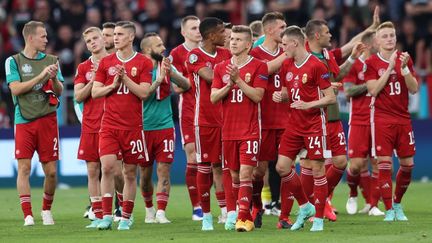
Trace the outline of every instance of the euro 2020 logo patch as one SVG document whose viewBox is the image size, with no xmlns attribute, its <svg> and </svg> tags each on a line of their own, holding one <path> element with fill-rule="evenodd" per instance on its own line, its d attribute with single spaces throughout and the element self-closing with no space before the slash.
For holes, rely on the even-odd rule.
<svg viewBox="0 0 432 243">
<path fill-rule="evenodd" d="M 192 65 L 193 64 L 198 60 L 198 58 L 196 54 L 191 54 L 189 57 L 189 61 Z"/>
</svg>

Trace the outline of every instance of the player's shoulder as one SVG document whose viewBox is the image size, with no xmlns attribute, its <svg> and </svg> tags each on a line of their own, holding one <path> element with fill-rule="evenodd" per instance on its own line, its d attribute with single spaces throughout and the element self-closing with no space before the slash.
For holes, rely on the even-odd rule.
<svg viewBox="0 0 432 243">
<path fill-rule="evenodd" d="M 226 55 L 227 56 L 231 56 L 231 52 L 226 48 L 222 47 L 217 47 L 216 50 L 218 54 Z"/>
<path fill-rule="evenodd" d="M 146 62 L 151 62 L 151 60 L 147 57 L 141 53 L 137 52 L 137 55 L 135 57 L 136 60 Z"/>
<path fill-rule="evenodd" d="M 266 65 L 266 63 L 260 59 L 253 56 L 251 56 L 251 61 L 250 59 L 249 65 L 257 66 L 257 67 L 262 65 Z"/>
<path fill-rule="evenodd" d="M 101 61 L 106 62 L 111 62 L 116 59 L 117 59 L 116 52 L 112 53 L 100 59 L 102 60 L 99 61 L 103 62 Z"/>
<path fill-rule="evenodd" d="M 216 69 L 220 70 L 224 70 L 224 67 L 229 66 L 227 65 L 231 64 L 231 58 L 224 60 L 220 62 L 215 65 L 215 71 Z"/>
<path fill-rule="evenodd" d="M 376 63 L 376 62 L 380 61 L 380 56 L 379 58 L 378 53 L 374 54 L 373 54 L 366 60 L 365 61 L 366 64 Z"/>
</svg>

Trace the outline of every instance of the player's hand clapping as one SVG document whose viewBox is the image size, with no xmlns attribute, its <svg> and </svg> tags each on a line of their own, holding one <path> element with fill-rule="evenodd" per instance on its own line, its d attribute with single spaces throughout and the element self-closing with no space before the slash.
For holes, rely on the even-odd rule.
<svg viewBox="0 0 432 243">
<path fill-rule="evenodd" d="M 402 69 L 406 67 L 410 57 L 408 53 L 406 52 L 402 52 L 399 57 L 399 59 L 401 62 L 401 67 Z"/>
<path fill-rule="evenodd" d="M 390 57 L 389 62 L 389 68 L 392 69 L 395 67 L 397 55 L 398 55 L 397 52 L 397 50 L 395 50 Z"/>
<path fill-rule="evenodd" d="M 230 80 L 235 83 L 237 83 L 237 81 L 239 77 L 239 71 L 237 66 L 231 64 L 230 63 L 227 67 L 228 74 L 230 75 Z"/>
</svg>

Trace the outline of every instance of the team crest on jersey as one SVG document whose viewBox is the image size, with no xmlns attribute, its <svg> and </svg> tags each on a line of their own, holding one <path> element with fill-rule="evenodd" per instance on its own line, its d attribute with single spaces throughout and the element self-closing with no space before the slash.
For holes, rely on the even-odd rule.
<svg viewBox="0 0 432 243">
<path fill-rule="evenodd" d="M 378 75 L 381 76 L 385 73 L 385 69 L 383 68 L 382 68 L 378 70 Z"/>
<path fill-rule="evenodd" d="M 306 73 L 304 75 L 303 73 L 302 79 L 302 83 L 305 84 L 307 82 L 308 76 Z"/>
<path fill-rule="evenodd" d="M 229 74 L 225 74 L 222 79 L 223 83 L 227 84 L 228 83 L 230 79 L 230 75 Z"/>
<path fill-rule="evenodd" d="M 358 75 L 357 74 L 359 80 L 364 80 L 364 73 L 363 72 L 359 72 Z"/>
<path fill-rule="evenodd" d="M 108 70 L 108 74 L 111 76 L 114 76 L 116 72 L 116 68 L 112 66 L 112 68 L 111 66 Z"/>
<path fill-rule="evenodd" d="M 191 54 L 189 57 L 189 61 L 192 65 L 194 63 L 198 60 L 198 56 L 195 54 Z"/>
<path fill-rule="evenodd" d="M 245 82 L 248 83 L 250 82 L 251 78 L 251 74 L 250 73 L 246 73 L 245 78 Z"/>
<path fill-rule="evenodd" d="M 293 73 L 292 72 L 288 72 L 286 75 L 286 79 L 287 81 L 291 81 L 293 78 Z"/>
<path fill-rule="evenodd" d="M 23 64 L 21 68 L 22 72 L 27 73 L 31 73 L 32 71 L 32 66 L 30 64 L 24 63 L 26 64 Z"/>
<path fill-rule="evenodd" d="M 91 80 L 93 76 L 92 72 L 88 71 L 90 72 L 86 72 L 85 77 L 87 81 L 90 81 Z"/>
<path fill-rule="evenodd" d="M 137 75 L 137 68 L 136 67 L 132 67 L 131 72 L 131 76 L 134 77 Z"/>
</svg>

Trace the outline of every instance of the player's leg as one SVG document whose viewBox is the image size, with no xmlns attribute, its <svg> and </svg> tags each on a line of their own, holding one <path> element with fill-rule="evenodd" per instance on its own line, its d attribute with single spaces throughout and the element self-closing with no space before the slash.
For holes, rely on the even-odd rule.
<svg viewBox="0 0 432 243">
<path fill-rule="evenodd" d="M 223 149 L 223 185 L 225 194 L 227 209 L 227 218 L 224 226 L 225 230 L 234 230 L 237 218 L 237 201 L 240 184 L 239 175 L 239 159 L 238 152 L 239 150 L 237 141 L 222 141 Z"/>
<path fill-rule="evenodd" d="M 157 173 L 158 179 L 156 196 L 157 204 L 156 222 L 159 223 L 172 223 L 166 218 L 165 213 L 166 207 L 168 202 L 171 184 L 170 179 L 170 175 L 171 163 L 159 162 L 157 164 Z"/>
<path fill-rule="evenodd" d="M 151 162 L 149 165 L 145 166 L 140 166 L 140 183 L 141 193 L 145 203 L 146 213 L 145 219 L 145 223 L 155 223 L 155 219 L 156 211 L 153 206 L 153 190 L 152 175 L 153 167 Z"/>
<path fill-rule="evenodd" d="M 118 222 L 121 218 L 121 209 L 123 202 L 123 193 L 124 181 L 122 169 L 123 168 L 123 164 L 122 160 L 118 160 L 115 164 L 114 171 L 114 178 L 115 192 L 116 196 L 115 200 L 114 221 Z"/>
<path fill-rule="evenodd" d="M 23 212 L 25 221 L 23 226 L 30 226 L 34 225 L 34 221 L 32 212 L 31 199 L 31 192 L 29 179 L 31 170 L 31 159 L 18 159 L 18 165 L 17 186 L 17 190 L 19 195 L 21 207 Z"/>
<path fill-rule="evenodd" d="M 136 194 L 136 190 L 137 184 L 136 185 L 137 171 L 137 165 L 133 164 L 125 163 L 123 166 L 124 182 L 123 197 L 124 199 L 122 207 L 122 218 L 118 226 L 118 230 L 129 230 L 131 218 L 134 206 L 134 202 Z"/>
<path fill-rule="evenodd" d="M 101 161 L 101 169 L 102 173 L 101 184 L 102 206 L 103 214 L 103 219 L 97 227 L 99 229 L 111 229 L 113 219 L 112 214 L 112 208 L 114 192 L 114 169 L 116 162 L 117 157 L 116 152 L 111 153 L 113 154 L 102 155 L 100 159 Z"/>
<path fill-rule="evenodd" d="M 238 197 L 238 202 L 239 208 L 238 217 L 236 225 L 236 231 L 250 231 L 254 229 L 254 223 L 252 219 L 252 216 L 250 212 L 250 204 L 252 200 L 253 187 L 252 182 L 252 177 L 254 166 L 242 164 L 240 166 L 239 177 L 240 185 Z"/>
<path fill-rule="evenodd" d="M 352 215 L 353 214 L 357 213 L 358 207 L 358 193 L 357 188 L 360 182 L 360 173 L 364 163 L 364 159 L 362 158 L 350 158 L 350 164 L 347 170 L 347 183 L 350 189 L 348 201 L 347 200 L 346 207 L 347 213 Z"/>
<path fill-rule="evenodd" d="M 380 187 L 378 181 L 379 170 L 378 169 L 378 163 L 377 159 L 371 158 L 370 157 L 370 162 L 372 169 L 372 174 L 370 178 L 370 199 L 371 209 L 370 209 L 368 214 L 371 216 L 382 216 L 385 214 L 378 207 L 378 203 L 381 197 L 381 192 Z"/>
<path fill-rule="evenodd" d="M 323 227 L 324 209 L 326 204 L 326 200 L 328 195 L 328 185 L 325 170 L 324 164 L 324 160 L 311 160 L 312 164 L 312 171 L 314 179 L 314 202 L 316 213 L 313 221 L 313 225 L 310 231 L 322 231 Z"/>
<path fill-rule="evenodd" d="M 44 188 L 43 202 L 41 215 L 42 215 L 43 224 L 46 225 L 53 225 L 54 223 L 51 212 L 51 208 L 57 183 L 57 161 L 49 161 L 51 162 L 42 163 L 42 166 L 45 176 L 43 188 Z"/>
<path fill-rule="evenodd" d="M 208 135 L 205 128 L 196 126 L 195 129 L 195 136 L 196 140 L 195 145 L 197 164 L 197 186 L 200 200 L 203 212 L 203 224 L 209 225 L 205 230 L 212 230 L 213 226 L 212 225 L 212 217 L 210 211 L 210 190 L 212 182 L 211 181 L 211 176 L 212 170 L 210 161 L 208 159 L 208 152 L 206 151 L 206 147 L 208 139 Z M 206 217 L 208 222 L 204 223 Z M 210 225 L 210 221 L 211 223 L 211 228 Z"/>
<path fill-rule="evenodd" d="M 256 228 L 261 228 L 262 222 L 262 216 L 264 213 L 263 204 L 261 196 L 262 191 L 264 184 L 264 178 L 268 169 L 268 161 L 261 161 L 258 163 L 258 167 L 254 168 L 253 175 L 252 183 L 253 183 L 252 206 L 252 218 Z"/>
<path fill-rule="evenodd" d="M 99 161 L 94 162 L 90 161 L 86 161 L 87 166 L 88 180 L 88 190 L 90 198 L 92 211 L 95 215 L 96 219 L 92 221 L 92 223 L 85 228 L 96 228 L 103 216 L 102 209 L 102 202 L 100 186 L 100 182 L 99 178 L 101 170 L 101 166 Z"/>
<path fill-rule="evenodd" d="M 15 157 L 18 161 L 17 188 L 18 193 L 20 200 L 21 208 L 23 212 L 24 216 L 24 226 L 30 226 L 34 225 L 34 221 L 32 212 L 31 199 L 30 181 L 29 181 L 31 170 L 31 159 L 33 155 L 36 148 L 35 135 L 36 126 L 34 122 L 23 124 L 15 124 Z"/>
<path fill-rule="evenodd" d="M 191 142 L 184 145 L 184 148 L 186 156 L 187 162 L 185 175 L 186 179 L 186 184 L 188 191 L 190 200 L 193 208 L 192 219 L 196 221 L 202 220 L 202 210 L 199 199 L 197 184 L 197 164 L 196 160 L 195 143 Z"/>
<path fill-rule="evenodd" d="M 370 190 L 371 192 L 370 185 L 370 177 L 371 177 L 368 166 L 368 160 L 367 158 L 363 160 L 363 162 L 360 174 L 359 186 L 361 191 L 361 193 L 365 201 L 365 204 L 363 208 L 359 210 L 359 213 L 367 213 L 369 212 L 371 208 L 370 199 Z"/>
<path fill-rule="evenodd" d="M 213 182 L 215 189 L 215 194 L 221 213 L 218 217 L 218 222 L 219 224 L 223 224 L 226 222 L 227 214 L 226 202 L 225 198 L 225 194 L 223 186 L 223 178 L 222 163 L 212 163 Z"/>
</svg>

